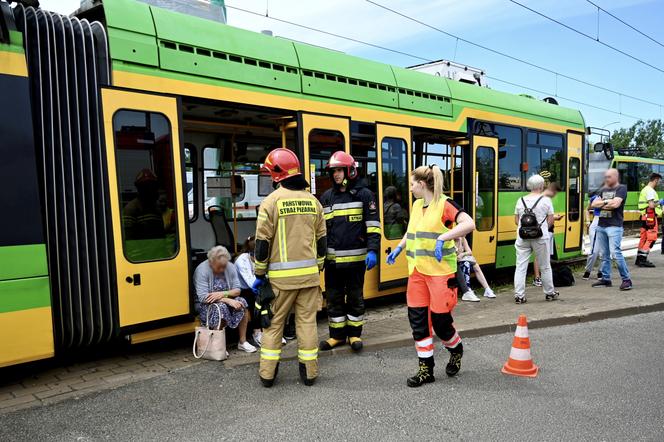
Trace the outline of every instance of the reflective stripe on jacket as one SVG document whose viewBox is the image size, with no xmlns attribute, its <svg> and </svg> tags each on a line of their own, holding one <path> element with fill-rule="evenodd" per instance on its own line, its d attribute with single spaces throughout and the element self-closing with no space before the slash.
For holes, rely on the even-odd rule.
<svg viewBox="0 0 664 442">
<path fill-rule="evenodd" d="M 457 268 L 456 250 L 453 239 L 444 243 L 442 261 L 438 263 L 434 253 L 438 236 L 450 230 L 441 222 L 447 198 L 444 194 L 436 204 L 431 203 L 423 214 L 423 199 L 419 199 L 414 202 L 411 217 L 408 225 L 406 251 L 408 266 L 410 275 L 416 268 L 421 274 L 436 276 L 442 276 L 455 273 Z"/>
<path fill-rule="evenodd" d="M 272 285 L 278 289 L 289 290 L 318 286 L 320 283 L 319 272 L 323 265 L 322 257 L 318 257 L 317 248 L 317 240 L 327 235 L 322 207 L 318 201 L 310 192 L 303 190 L 291 190 L 281 187 L 270 194 L 260 205 L 257 221 L 256 240 L 266 240 L 270 244 L 268 259 L 261 261 L 256 258 L 255 267 L 256 275 L 267 274 Z"/>
<path fill-rule="evenodd" d="M 656 215 L 661 217 L 663 212 L 662 213 L 662 208 L 659 202 L 659 198 L 656 191 L 647 185 L 641 190 L 638 202 L 638 208 L 641 212 L 642 215 L 645 215 L 649 200 L 647 195 L 652 191 L 654 195 L 655 207 L 655 211 Z"/>
</svg>

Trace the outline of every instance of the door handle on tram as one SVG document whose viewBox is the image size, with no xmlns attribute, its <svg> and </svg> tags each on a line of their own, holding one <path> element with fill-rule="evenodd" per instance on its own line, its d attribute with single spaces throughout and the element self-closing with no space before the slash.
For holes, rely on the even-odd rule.
<svg viewBox="0 0 664 442">
<path fill-rule="evenodd" d="M 141 285 L 141 275 L 137 273 L 132 276 L 127 276 L 126 278 L 126 282 L 132 284 L 136 286 Z"/>
<path fill-rule="evenodd" d="M 385 254 L 389 255 L 392 251 L 391 246 L 387 246 L 389 247 L 385 250 Z"/>
<path fill-rule="evenodd" d="M 490 235 L 489 238 L 489 242 L 494 242 L 492 241 L 496 238 L 495 237 L 494 235 Z"/>
</svg>

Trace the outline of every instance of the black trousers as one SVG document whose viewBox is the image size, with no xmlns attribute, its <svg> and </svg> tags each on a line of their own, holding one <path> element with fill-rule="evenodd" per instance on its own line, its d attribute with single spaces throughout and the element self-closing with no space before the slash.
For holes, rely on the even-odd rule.
<svg viewBox="0 0 664 442">
<path fill-rule="evenodd" d="M 344 340 L 348 337 L 361 337 L 365 310 L 363 292 L 365 269 L 364 265 L 338 268 L 333 264 L 327 264 L 325 270 L 325 285 L 330 337 L 337 340 Z"/>
<path fill-rule="evenodd" d="M 253 330 L 260 329 L 260 322 L 257 315 L 255 313 L 255 296 L 254 292 L 250 289 L 241 289 L 240 296 L 244 298 L 247 302 L 248 306 L 248 310 L 251 315 L 251 319 L 248 323 L 247 328 L 247 336 L 251 337 Z"/>
</svg>

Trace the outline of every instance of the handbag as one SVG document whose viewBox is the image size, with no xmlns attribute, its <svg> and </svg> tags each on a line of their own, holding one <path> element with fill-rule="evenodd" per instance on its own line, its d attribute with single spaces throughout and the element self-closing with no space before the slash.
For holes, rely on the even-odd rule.
<svg viewBox="0 0 664 442">
<path fill-rule="evenodd" d="M 215 303 L 208 306 L 206 317 L 206 326 L 200 326 L 195 328 L 195 337 L 193 345 L 193 356 L 197 359 L 202 359 L 221 361 L 227 359 L 228 355 L 226 348 L 225 328 L 220 329 L 221 321 L 221 311 L 219 305 Z M 214 330 L 209 328 L 210 312 L 213 305 L 218 310 L 219 322 Z"/>
</svg>

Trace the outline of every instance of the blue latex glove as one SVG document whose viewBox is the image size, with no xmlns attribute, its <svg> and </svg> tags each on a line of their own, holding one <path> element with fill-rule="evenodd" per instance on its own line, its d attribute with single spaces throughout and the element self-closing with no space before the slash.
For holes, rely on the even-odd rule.
<svg viewBox="0 0 664 442">
<path fill-rule="evenodd" d="M 441 262 L 443 257 L 443 251 L 444 241 L 440 240 L 437 240 L 434 252 L 434 254 L 438 262 Z"/>
<path fill-rule="evenodd" d="M 598 195 L 594 195 L 592 196 L 591 196 L 589 201 L 591 205 L 593 202 L 593 201 L 599 197 Z"/>
<path fill-rule="evenodd" d="M 659 202 L 660 205 L 664 205 L 664 199 L 661 199 Z"/>
<path fill-rule="evenodd" d="M 257 276 L 251 288 L 254 294 L 258 294 L 260 288 L 265 282 L 265 278 L 266 277 L 262 276 L 263 277 Z"/>
<path fill-rule="evenodd" d="M 370 270 L 376 266 L 377 264 L 377 256 L 375 251 L 369 251 L 365 260 L 366 270 Z"/>
<path fill-rule="evenodd" d="M 394 264 L 396 259 L 401 252 L 402 252 L 402 248 L 398 245 L 388 256 L 386 260 L 387 265 L 392 265 Z"/>
</svg>

